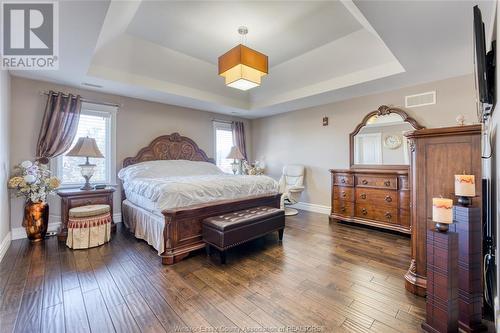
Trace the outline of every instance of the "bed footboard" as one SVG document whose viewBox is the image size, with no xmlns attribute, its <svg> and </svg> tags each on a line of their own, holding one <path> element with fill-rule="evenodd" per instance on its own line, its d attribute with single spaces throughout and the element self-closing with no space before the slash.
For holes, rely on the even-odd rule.
<svg viewBox="0 0 500 333">
<path fill-rule="evenodd" d="M 259 206 L 280 207 L 280 194 L 265 196 L 256 196 L 243 199 L 219 201 L 200 205 L 196 205 L 163 211 L 162 213 L 165 217 L 165 226 L 163 231 L 165 246 L 165 250 L 161 255 L 163 264 L 169 265 L 178 262 L 188 256 L 190 252 L 203 248 L 205 245 L 202 239 L 202 221 L 208 217 L 227 213 Z"/>
</svg>

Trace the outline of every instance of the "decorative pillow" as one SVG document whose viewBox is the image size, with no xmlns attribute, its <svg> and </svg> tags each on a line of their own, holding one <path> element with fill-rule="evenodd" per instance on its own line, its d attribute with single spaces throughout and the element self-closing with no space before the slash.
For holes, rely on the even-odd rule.
<svg viewBox="0 0 500 333">
<path fill-rule="evenodd" d="M 170 176 L 168 177 L 183 176 L 214 175 L 225 173 L 214 164 L 209 162 L 181 160 L 157 160 L 155 161 L 149 161 L 136 164 L 124 168 L 119 171 L 118 176 L 122 181 L 126 182 L 135 178 L 155 178 L 159 176 Z"/>
</svg>

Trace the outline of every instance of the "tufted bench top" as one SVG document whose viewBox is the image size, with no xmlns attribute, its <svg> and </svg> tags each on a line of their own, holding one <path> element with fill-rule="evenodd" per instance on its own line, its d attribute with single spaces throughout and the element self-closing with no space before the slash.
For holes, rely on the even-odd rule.
<svg viewBox="0 0 500 333">
<path fill-rule="evenodd" d="M 110 206 L 108 205 L 101 204 L 97 204 L 95 205 L 89 205 L 72 208 L 69 211 L 69 217 L 78 218 L 82 218 L 96 216 L 108 213 L 110 212 Z"/>
<path fill-rule="evenodd" d="M 251 224 L 254 222 L 263 220 L 274 217 L 279 216 L 283 214 L 283 210 L 277 208 L 262 206 L 253 208 L 225 214 L 217 216 L 206 218 L 203 222 L 204 225 L 220 231 L 226 231 L 246 225 Z"/>
</svg>

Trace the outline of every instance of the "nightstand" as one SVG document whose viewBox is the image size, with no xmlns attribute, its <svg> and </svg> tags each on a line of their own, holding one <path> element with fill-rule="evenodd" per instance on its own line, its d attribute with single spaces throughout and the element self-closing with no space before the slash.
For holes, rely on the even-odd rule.
<svg viewBox="0 0 500 333">
<path fill-rule="evenodd" d="M 107 188 L 96 190 L 64 189 L 58 190 L 57 193 L 61 198 L 61 215 L 62 227 L 58 237 L 59 241 L 66 241 L 67 235 L 68 212 L 72 208 L 82 206 L 97 204 L 106 204 L 110 206 L 111 217 L 113 217 L 113 194 L 116 189 L 109 187 L 105 187 Z M 112 222 L 112 232 L 116 229 L 114 222 Z"/>
</svg>

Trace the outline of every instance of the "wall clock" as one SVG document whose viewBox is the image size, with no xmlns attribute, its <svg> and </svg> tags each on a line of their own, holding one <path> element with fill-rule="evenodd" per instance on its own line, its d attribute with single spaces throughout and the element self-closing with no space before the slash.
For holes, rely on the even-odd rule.
<svg viewBox="0 0 500 333">
<path fill-rule="evenodd" d="M 400 136 L 398 135 L 387 135 L 384 139 L 384 146 L 387 148 L 392 149 L 396 149 L 400 147 L 402 143 L 402 140 Z"/>
</svg>

